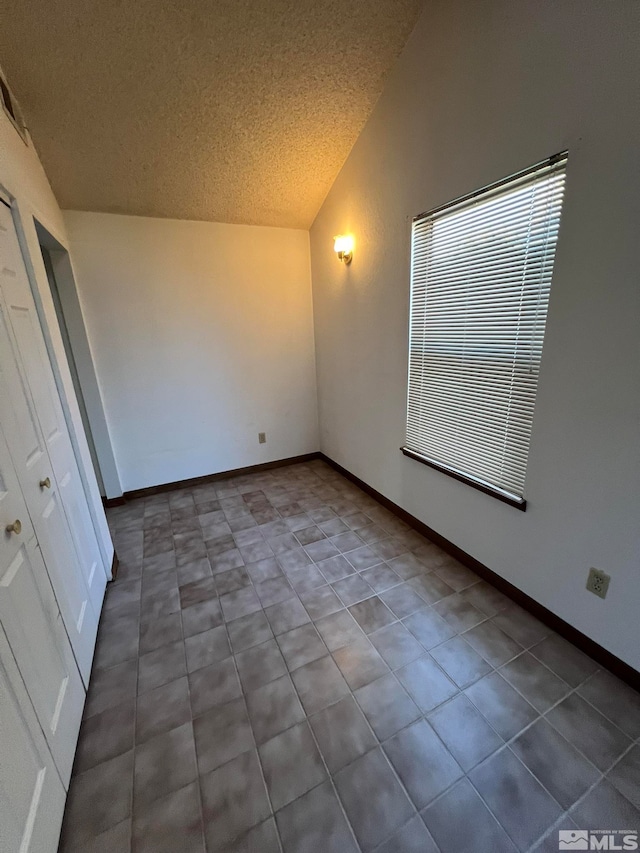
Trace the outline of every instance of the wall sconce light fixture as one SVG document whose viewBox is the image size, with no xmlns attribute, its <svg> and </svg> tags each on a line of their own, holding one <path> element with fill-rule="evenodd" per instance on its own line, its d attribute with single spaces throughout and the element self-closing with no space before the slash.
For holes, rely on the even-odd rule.
<svg viewBox="0 0 640 853">
<path fill-rule="evenodd" d="M 353 254 L 354 240 L 352 236 L 348 235 L 337 235 L 334 239 L 334 251 L 336 252 L 338 259 L 346 264 L 350 264 Z"/>
</svg>

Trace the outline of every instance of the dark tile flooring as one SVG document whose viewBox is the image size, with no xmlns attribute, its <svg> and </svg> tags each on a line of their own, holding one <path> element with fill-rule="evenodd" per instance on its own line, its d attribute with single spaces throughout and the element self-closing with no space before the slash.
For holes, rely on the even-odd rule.
<svg viewBox="0 0 640 853">
<path fill-rule="evenodd" d="M 217 851 L 326 853 L 350 851 L 472 853 L 558 849 L 557 828 L 640 828 L 640 696 L 320 462 L 314 462 L 155 496 L 108 512 L 122 568 L 107 594 L 60 847 L 66 853 L 213 853 Z"/>
</svg>

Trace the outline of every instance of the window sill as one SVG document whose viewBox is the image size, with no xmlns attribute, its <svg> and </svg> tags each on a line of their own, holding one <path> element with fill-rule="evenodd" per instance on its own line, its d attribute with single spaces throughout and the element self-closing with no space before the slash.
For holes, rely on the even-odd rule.
<svg viewBox="0 0 640 853">
<path fill-rule="evenodd" d="M 455 470 L 432 460 L 416 452 L 405 446 L 399 448 L 404 455 L 470 486 L 501 501 L 522 511 L 526 511 L 526 500 L 509 494 L 482 482 L 474 479 Z"/>
</svg>

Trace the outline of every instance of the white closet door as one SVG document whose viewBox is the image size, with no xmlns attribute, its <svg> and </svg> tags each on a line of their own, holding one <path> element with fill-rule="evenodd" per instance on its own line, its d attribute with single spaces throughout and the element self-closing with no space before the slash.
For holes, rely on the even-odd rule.
<svg viewBox="0 0 640 853">
<path fill-rule="evenodd" d="M 58 486 L 59 496 L 68 519 L 74 543 L 95 613 L 100 613 L 106 583 L 99 548 L 53 373 L 10 210 L 6 205 L 0 203 L 0 285 L 5 301 L 8 321 L 24 372 L 25 389 L 33 400 L 35 412 Z"/>
<path fill-rule="evenodd" d="M 106 577 L 99 569 L 97 543 L 48 358 L 9 210 L 0 202 L 0 419 L 61 614 L 84 682 L 88 683 Z"/>
<path fill-rule="evenodd" d="M 88 682 L 99 617 L 92 606 L 87 585 L 73 541 L 55 477 L 44 440 L 39 429 L 32 401 L 28 393 L 9 336 L 4 307 L 0 301 L 0 420 L 11 454 L 13 462 L 44 559 L 48 573 L 83 680 Z"/>
<path fill-rule="evenodd" d="M 7 637 L 41 727 L 64 784 L 68 784 L 81 720 L 85 694 L 82 683 L 48 577 L 4 437 L 0 432 L 0 623 Z M 19 530 L 7 531 L 7 526 L 14 524 Z"/>
<path fill-rule="evenodd" d="M 65 804 L 65 791 L 32 709 L 5 634 L 0 625 L 0 850 L 4 853 L 55 853 Z"/>
</svg>

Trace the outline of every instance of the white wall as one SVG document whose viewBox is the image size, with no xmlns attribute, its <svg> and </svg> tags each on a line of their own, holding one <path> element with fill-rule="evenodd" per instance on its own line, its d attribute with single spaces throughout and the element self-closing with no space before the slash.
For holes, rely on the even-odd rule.
<svg viewBox="0 0 640 853">
<path fill-rule="evenodd" d="M 430 0 L 370 119 L 327 198 L 311 230 L 311 244 L 321 445 L 324 452 L 628 663 L 640 669 L 640 286 L 640 113 L 637 96 L 640 73 L 640 5 L 632 0 L 517 0 Z M 526 486 L 527 510 L 525 514 L 402 455 L 407 374 L 410 217 L 512 173 L 566 148 L 570 151 L 565 205 L 556 262 Z M 588 567 L 597 566 L 613 575 L 605 602 L 584 590 Z M 332 255 L 332 236 L 347 231 L 355 233 L 354 262 L 346 269 Z"/>
<path fill-rule="evenodd" d="M 0 186 L 9 196 L 17 213 L 17 226 L 30 279 L 35 283 L 34 296 L 45 319 L 44 331 L 55 357 L 53 367 L 62 384 L 62 402 L 72 424 L 72 441 L 78 457 L 80 471 L 88 496 L 89 507 L 96 530 L 106 573 L 110 576 L 113 548 L 71 378 L 34 222 L 34 216 L 66 249 L 67 241 L 64 220 L 33 145 L 26 145 L 2 110 L 0 108 Z"/>
<path fill-rule="evenodd" d="M 122 485 L 125 491 L 294 456 L 318 450 L 314 347 L 308 232 L 294 230 L 76 212 L 65 212 L 78 288 Z M 267 444 L 258 445 L 258 431 L 267 433 Z"/>
</svg>

